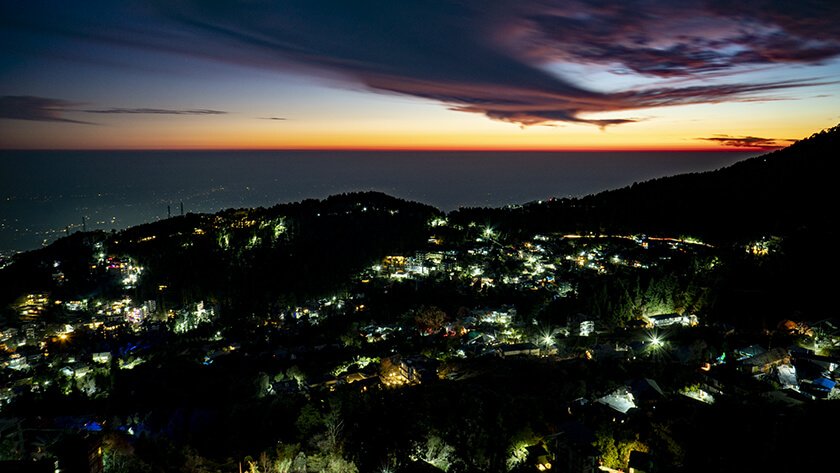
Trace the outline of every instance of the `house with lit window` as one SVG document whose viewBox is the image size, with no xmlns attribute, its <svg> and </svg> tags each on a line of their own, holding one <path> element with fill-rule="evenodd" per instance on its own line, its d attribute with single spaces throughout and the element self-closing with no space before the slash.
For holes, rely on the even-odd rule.
<svg viewBox="0 0 840 473">
<path fill-rule="evenodd" d="M 649 315 L 643 316 L 643 320 L 647 323 L 649 328 L 661 328 L 675 326 L 680 326 L 684 327 L 695 326 L 698 324 L 698 320 L 695 315 L 672 313 L 667 314 Z"/>
</svg>

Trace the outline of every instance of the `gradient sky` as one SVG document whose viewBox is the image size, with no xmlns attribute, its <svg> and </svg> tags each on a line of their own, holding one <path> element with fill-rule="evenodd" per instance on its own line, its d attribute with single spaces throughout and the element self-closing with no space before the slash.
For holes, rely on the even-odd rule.
<svg viewBox="0 0 840 473">
<path fill-rule="evenodd" d="M 387 1 L 256 0 L 56 1 L 27 0 L 0 4 L 0 149 L 70 149 L 299 148 L 640 150 L 645 149 L 757 149 L 777 147 L 840 122 L 840 1 L 535 1 L 531 0 Z"/>
</svg>

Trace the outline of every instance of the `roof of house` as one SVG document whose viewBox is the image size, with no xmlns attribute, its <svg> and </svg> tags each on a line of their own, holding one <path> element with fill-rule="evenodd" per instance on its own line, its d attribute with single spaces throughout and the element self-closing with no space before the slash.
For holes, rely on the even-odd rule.
<svg viewBox="0 0 840 473">
<path fill-rule="evenodd" d="M 678 318 L 682 317 L 680 314 L 676 313 L 668 313 L 664 314 L 659 314 L 650 316 L 646 316 L 648 319 L 653 320 L 665 320 L 673 318 Z"/>
<path fill-rule="evenodd" d="M 738 360 L 741 360 L 753 357 L 764 353 L 767 351 L 762 347 L 758 345 L 751 345 L 746 347 L 737 349 L 735 351 L 738 356 Z"/>
<path fill-rule="evenodd" d="M 656 381 L 648 378 L 640 378 L 632 381 L 628 384 L 634 396 L 641 399 L 655 399 L 664 397 L 664 393 Z"/>
<path fill-rule="evenodd" d="M 818 387 L 823 389 L 830 390 L 834 388 L 837 383 L 827 378 L 819 378 L 814 380 L 813 379 L 813 384 Z"/>
<path fill-rule="evenodd" d="M 637 407 L 632 393 L 626 388 L 621 388 L 611 393 L 596 400 L 596 402 L 606 405 L 619 412 L 626 414 L 631 409 Z"/>
<path fill-rule="evenodd" d="M 789 352 L 783 348 L 778 347 L 759 355 L 754 356 L 744 361 L 745 364 L 756 366 L 762 366 L 774 363 L 780 361 L 789 355 Z"/>
</svg>

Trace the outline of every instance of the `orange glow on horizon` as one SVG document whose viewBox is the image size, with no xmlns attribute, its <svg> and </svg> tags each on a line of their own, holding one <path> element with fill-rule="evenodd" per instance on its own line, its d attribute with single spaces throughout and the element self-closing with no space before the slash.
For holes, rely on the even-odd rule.
<svg viewBox="0 0 840 473">
<path fill-rule="evenodd" d="M 279 150 L 370 151 L 581 152 L 765 152 L 785 147 L 761 143 L 757 146 L 734 146 L 730 143 L 713 141 L 728 129 L 736 142 L 739 137 L 765 137 L 784 145 L 789 138 L 803 138 L 820 129 L 822 124 L 803 123 L 781 126 L 770 123 L 757 123 L 748 128 L 739 128 L 727 123 L 676 122 L 668 124 L 646 122 L 610 127 L 605 130 L 587 125 L 569 125 L 561 127 L 534 126 L 521 128 L 471 115 L 455 114 L 427 122 L 393 120 L 390 124 L 379 120 L 371 122 L 287 121 L 280 123 L 240 119 L 233 117 L 214 117 L 204 120 L 180 120 L 169 117 L 146 119 L 116 117 L 105 134 L 101 126 L 26 122 L 15 130 L 0 130 L 0 148 L 24 150 Z"/>
<path fill-rule="evenodd" d="M 314 146 L 271 147 L 219 146 L 192 146 L 146 147 L 142 146 L 128 147 L 110 147 L 94 148 L 90 147 L 34 148 L 8 148 L 7 151 L 103 151 L 222 151 L 336 151 L 361 152 L 365 151 L 376 152 L 523 152 L 544 153 L 577 152 L 582 153 L 621 152 L 646 152 L 657 153 L 680 152 L 771 152 L 785 147 L 783 146 L 767 148 L 761 147 L 690 146 L 678 147 L 634 147 L 626 146 L 604 147 L 507 147 L 501 146 L 491 147 L 449 146 L 443 147 L 425 146 Z"/>
</svg>

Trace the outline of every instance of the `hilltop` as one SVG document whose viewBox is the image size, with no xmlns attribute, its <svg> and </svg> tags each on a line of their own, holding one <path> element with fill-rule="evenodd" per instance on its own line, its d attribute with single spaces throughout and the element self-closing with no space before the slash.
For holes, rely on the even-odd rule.
<svg viewBox="0 0 840 473">
<path fill-rule="evenodd" d="M 721 236 L 734 234 L 755 236 L 759 233 L 788 233 L 799 228 L 826 229 L 832 219 L 826 210 L 831 200 L 834 177 L 832 162 L 840 150 L 840 124 L 777 151 L 740 162 L 720 170 L 662 178 L 617 190 L 605 192 L 583 199 L 582 204 L 597 208 L 610 209 L 610 218 L 625 227 L 632 226 L 649 231 L 666 230 Z"/>
<path fill-rule="evenodd" d="M 13 263 L 0 272 L 0 302 L 7 303 L 25 289 L 53 290 L 59 294 L 84 294 L 102 290 L 101 281 L 90 275 L 89 261 L 100 253 L 130 255 L 138 259 L 147 270 L 160 276 L 155 283 L 141 284 L 137 287 L 139 297 L 156 297 L 164 287 L 167 293 L 190 299 L 212 295 L 225 305 L 252 307 L 266 303 L 262 298 L 270 293 L 290 298 L 311 296 L 339 285 L 361 267 L 388 254 L 411 250 L 426 242 L 426 222 L 442 213 L 433 207 L 407 201 L 376 192 L 360 192 L 336 195 L 322 200 L 312 199 L 265 208 L 245 209 L 230 209 L 213 214 L 189 214 L 129 228 L 119 232 L 79 232 L 58 240 L 47 247 L 17 255 Z M 59 263 L 62 280 L 56 281 L 52 276 L 58 267 Z"/>
<path fill-rule="evenodd" d="M 840 124 L 776 151 L 753 158 L 713 171 L 686 174 L 656 179 L 580 198 L 560 199 L 498 209 L 461 209 L 452 216 L 457 220 L 483 219 L 494 222 L 511 232 L 555 231 L 634 232 L 653 234 L 688 234 L 724 241 L 792 233 L 799 230 L 824 231 L 830 228 L 831 218 L 827 209 L 832 199 L 832 190 L 835 185 L 832 160 L 840 153 Z"/>
</svg>

